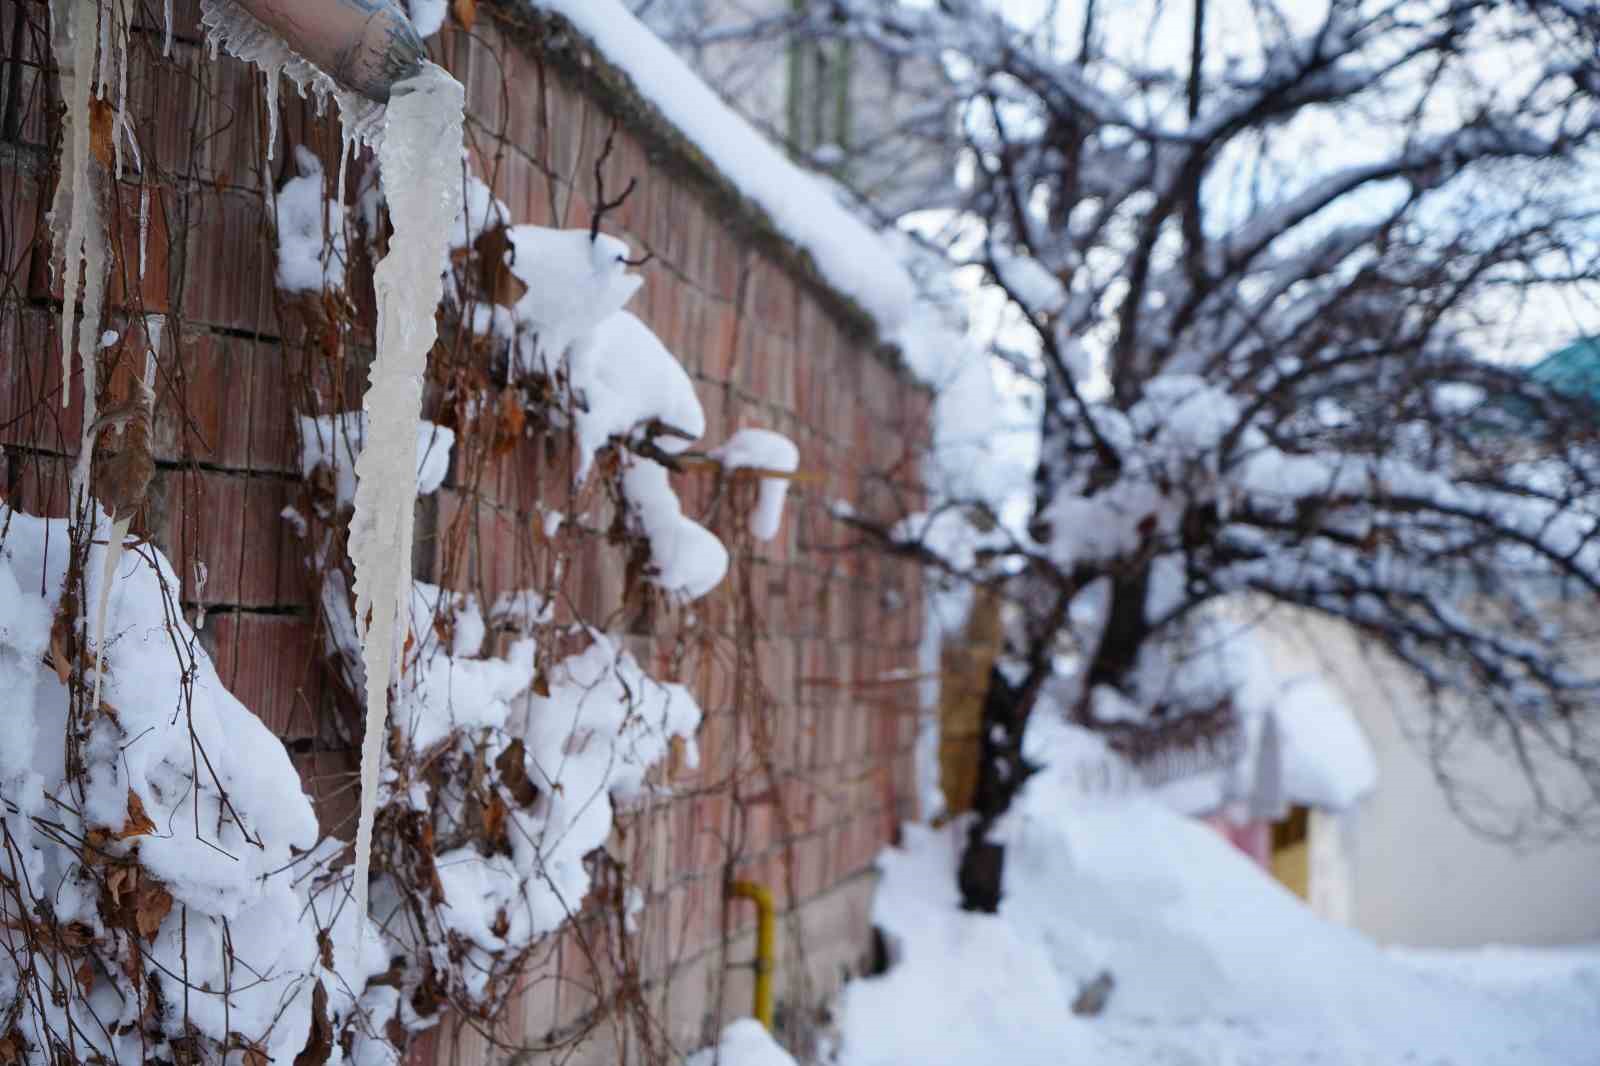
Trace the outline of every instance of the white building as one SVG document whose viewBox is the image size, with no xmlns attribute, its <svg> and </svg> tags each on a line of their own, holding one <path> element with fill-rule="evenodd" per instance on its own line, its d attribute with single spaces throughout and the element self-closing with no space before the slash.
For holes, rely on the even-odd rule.
<svg viewBox="0 0 1600 1066">
<path fill-rule="evenodd" d="M 1341 815 L 1314 811 L 1309 820 L 1309 900 L 1326 917 L 1349 924 L 1385 943 L 1445 948 L 1496 943 L 1540 945 L 1600 941 L 1600 842 L 1571 839 L 1509 846 L 1476 833 L 1452 808 L 1426 750 L 1428 716 L 1416 681 L 1400 664 L 1365 647 L 1350 629 L 1323 619 L 1283 615 L 1264 631 L 1276 665 L 1286 673 L 1315 673 L 1336 688 L 1359 721 L 1377 760 L 1377 786 Z M 1451 772 L 1474 785 L 1473 807 L 1484 810 L 1523 794 L 1526 786 L 1518 771 L 1476 738 L 1452 749 Z"/>
</svg>

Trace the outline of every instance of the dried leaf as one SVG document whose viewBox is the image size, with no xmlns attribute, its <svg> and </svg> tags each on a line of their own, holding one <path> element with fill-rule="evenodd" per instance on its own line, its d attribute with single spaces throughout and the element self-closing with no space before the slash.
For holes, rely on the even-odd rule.
<svg viewBox="0 0 1600 1066">
<path fill-rule="evenodd" d="M 319 980 L 313 988 L 310 1032 L 305 1047 L 295 1058 L 293 1066 L 321 1066 L 330 1058 L 333 1047 L 333 1029 L 328 1016 L 328 997 L 323 983 Z"/>
<path fill-rule="evenodd" d="M 91 959 L 85 958 L 74 973 L 75 978 L 86 996 L 92 991 L 94 980 L 94 971 Z"/>
<path fill-rule="evenodd" d="M 106 889 L 110 896 L 113 907 L 120 907 L 122 894 L 131 891 L 137 885 L 138 877 L 138 871 L 137 867 L 126 865 L 113 866 L 108 872 L 106 879 Z"/>
<path fill-rule="evenodd" d="M 485 840 L 493 851 L 510 851 L 510 842 L 506 830 L 508 808 L 497 792 L 491 792 L 487 802 L 483 806 L 482 814 L 483 828 Z"/>
<path fill-rule="evenodd" d="M 137 893 L 134 912 L 135 924 L 140 934 L 148 940 L 154 940 L 162 922 L 171 911 L 173 904 L 173 898 L 167 890 L 157 882 L 147 879 Z"/>
<path fill-rule="evenodd" d="M 493 450 L 496 456 L 504 455 L 514 450 L 524 431 L 526 423 L 526 412 L 517 389 L 507 388 L 502 390 L 499 402 Z"/>
<path fill-rule="evenodd" d="M 497 226 L 486 230 L 475 240 L 474 247 L 479 257 L 480 275 L 479 280 L 483 296 L 487 301 L 505 306 L 514 306 L 529 289 L 511 270 L 506 258 L 511 246 L 505 226 Z"/>
<path fill-rule="evenodd" d="M 66 684 L 70 681 L 71 659 L 67 649 L 67 629 L 59 615 L 51 629 L 49 649 L 50 664 L 62 684 Z"/>
<path fill-rule="evenodd" d="M 25 1043 L 20 1033 L 14 1029 L 10 1033 L 0 1038 L 0 1066 L 13 1066 L 22 1062 L 22 1056 Z"/>
<path fill-rule="evenodd" d="M 456 20 L 465 28 L 470 29 L 474 26 L 476 14 L 476 0 L 454 0 L 453 9 Z"/>
<path fill-rule="evenodd" d="M 319 929 L 317 935 L 317 942 L 320 961 L 325 968 L 331 971 L 335 966 L 333 945 L 331 937 L 326 929 Z"/>
<path fill-rule="evenodd" d="M 94 941 L 94 933 L 93 928 L 82 922 L 75 921 L 68 923 L 61 927 L 59 937 L 62 946 L 68 950 L 74 952 L 85 948 Z"/>
<path fill-rule="evenodd" d="M 154 834 L 157 828 L 146 812 L 142 801 L 136 792 L 129 788 L 127 806 L 128 817 L 123 829 L 114 838 L 118 840 L 126 840 L 134 837 Z"/>
<path fill-rule="evenodd" d="M 495 760 L 495 767 L 501 783 L 520 807 L 530 807 L 538 800 L 539 790 L 529 777 L 526 767 L 526 750 L 521 738 L 513 738 L 507 746 Z"/>
</svg>

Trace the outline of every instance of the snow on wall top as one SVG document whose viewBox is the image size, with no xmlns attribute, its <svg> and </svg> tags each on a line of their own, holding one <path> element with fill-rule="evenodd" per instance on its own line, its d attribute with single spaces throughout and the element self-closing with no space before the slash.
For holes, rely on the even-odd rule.
<svg viewBox="0 0 1600 1066">
<path fill-rule="evenodd" d="M 744 195 L 761 208 L 785 238 L 810 255 L 822 279 L 873 317 L 883 338 L 892 337 L 907 320 L 916 294 L 912 280 L 892 249 L 874 229 L 844 208 L 818 178 L 797 166 L 729 106 L 618 0 L 520 0 L 522 6 L 558 15 L 584 36 L 600 55 L 631 79 L 636 89 Z"/>
</svg>

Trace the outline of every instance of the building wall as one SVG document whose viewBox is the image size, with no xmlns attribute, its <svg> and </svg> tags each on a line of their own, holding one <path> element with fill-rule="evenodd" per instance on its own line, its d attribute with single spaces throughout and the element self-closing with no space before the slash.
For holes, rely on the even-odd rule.
<svg viewBox="0 0 1600 1066">
<path fill-rule="evenodd" d="M 1282 666 L 1291 671 L 1324 670 L 1355 712 L 1376 754 L 1378 787 L 1349 813 L 1318 816 L 1312 827 L 1312 904 L 1328 918 L 1345 921 L 1385 943 L 1447 947 L 1492 943 L 1557 944 L 1600 939 L 1600 844 L 1572 841 L 1511 847 L 1474 833 L 1452 809 L 1417 738 L 1425 720 L 1418 683 L 1392 660 L 1374 653 L 1346 629 L 1326 621 L 1284 614 L 1268 630 Z M 1490 798 L 1520 796 L 1520 780 L 1509 766 L 1481 746 L 1464 753 L 1452 767 Z"/>
<path fill-rule="evenodd" d="M 780 902 L 779 1017 L 786 1039 L 799 1046 L 815 1037 L 834 988 L 869 959 L 872 861 L 912 811 L 920 573 L 912 566 L 849 549 L 855 538 L 826 514 L 825 502 L 842 499 L 869 516 L 915 502 L 930 401 L 847 301 L 828 291 L 797 254 L 583 44 L 513 10 L 480 3 L 473 33 L 448 29 L 431 47 L 468 88 L 470 154 L 519 223 L 586 226 L 592 214 L 594 161 L 614 129 L 611 195 L 635 177 L 639 188 L 605 225 L 651 256 L 632 304 L 694 378 L 714 444 L 746 424 L 775 428 L 799 444 L 802 467 L 778 538 L 735 559 L 737 575 L 701 604 L 709 651 L 685 656 L 635 625 L 631 647 L 655 675 L 689 683 L 705 712 L 699 769 L 676 768 L 670 793 L 625 812 L 611 848 L 647 894 L 628 955 L 674 1049 L 695 1048 L 749 1006 L 751 906 L 724 898 L 724 881 L 739 876 L 772 886 Z M 287 145 L 307 144 L 331 167 L 339 152 L 337 127 L 284 86 L 276 158 L 268 161 L 262 77 L 227 56 L 212 61 L 197 34 L 197 0 L 178 0 L 173 59 L 161 59 L 160 5 L 139 5 L 128 105 L 144 168 L 130 168 L 113 237 L 119 268 L 107 328 L 136 332 L 141 313 L 168 315 L 158 392 L 156 484 L 134 527 L 168 554 L 183 579 L 182 599 L 225 683 L 285 740 L 326 825 L 351 830 L 357 710 L 328 678 L 301 544 L 281 512 L 305 503 L 293 428 L 297 412 L 359 398 L 371 336 L 358 331 L 335 364 L 274 287 L 274 249 L 266 191 L 291 174 Z M 0 0 L 8 142 L 0 146 L 0 494 L 20 510 L 61 515 L 82 404 L 60 409 L 59 294 L 49 286 L 47 212 L 54 175 L 46 5 L 38 0 Z M 536 443 L 514 449 L 485 482 L 464 483 L 458 469 L 419 511 L 417 574 L 429 576 L 461 514 L 478 524 L 475 575 L 489 599 L 508 585 L 559 470 Z M 644 1053 L 619 1023 L 614 984 L 594 975 L 578 942 L 608 936 L 599 917 L 589 916 L 551 941 L 524 1003 L 499 1036 L 527 1049 L 558 1045 L 597 1016 L 607 1019 L 575 1061 L 643 1061 Z M 752 762 L 752 721 L 736 675 L 746 639 L 770 702 L 764 761 Z M 621 559 L 597 549 L 579 571 L 580 597 L 597 606 L 615 599 L 624 582 Z M 415 1051 L 413 1061 L 496 1061 L 476 1034 L 442 1029 Z M 370 265 L 356 256 L 350 294 L 371 325 Z M 689 513 L 710 503 L 710 484 L 679 479 Z M 141 213 L 147 218 L 144 279 L 130 278 Z M 762 621 L 759 630 L 734 631 L 747 608 Z M 735 577 L 750 603 L 734 603 Z"/>
</svg>

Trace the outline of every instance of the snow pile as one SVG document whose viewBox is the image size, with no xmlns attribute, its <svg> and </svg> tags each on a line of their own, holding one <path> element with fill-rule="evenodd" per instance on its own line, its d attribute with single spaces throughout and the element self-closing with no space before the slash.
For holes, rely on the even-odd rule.
<svg viewBox="0 0 1600 1066">
<path fill-rule="evenodd" d="M 645 324 L 629 312 L 619 310 L 602 319 L 572 347 L 566 366 L 568 384 L 578 404 L 572 416 L 580 457 L 577 477 L 584 477 L 596 451 L 611 439 L 650 434 L 660 449 L 672 455 L 684 451 L 706 430 L 705 415 L 687 372 Z M 652 430 L 666 430 L 658 437 Z"/>
<path fill-rule="evenodd" d="M 795 1060 L 777 1043 L 756 1019 L 745 1018 L 734 1021 L 724 1028 L 717 1045 L 697 1051 L 686 1058 L 685 1066 L 796 1066 Z"/>
<path fill-rule="evenodd" d="M 70 702 L 66 685 L 45 660 L 67 568 L 70 539 L 67 523 L 0 509 L 0 685 L 8 699 L 8 742 L 0 747 L 0 823 L 8 840 L 6 877 L 17 877 L 25 895 L 0 894 L 0 1003 L 31 1005 L 12 1018 L 38 1062 L 71 1039 L 82 1057 L 126 1062 L 177 1056 L 176 1042 L 198 1034 L 220 1045 L 242 1039 L 276 1061 L 291 1061 L 307 1042 L 314 986 L 322 983 L 332 1019 L 348 1018 L 369 975 L 348 952 L 320 956 L 316 932 L 336 924 L 342 943 L 356 942 L 353 913 L 338 917 L 320 891 L 328 852 L 317 848 L 317 823 L 286 750 L 257 718 L 228 693 L 174 601 L 179 581 L 164 555 L 145 544 L 123 553 L 106 590 L 103 708 L 88 721 L 75 749 L 65 744 Z M 72 992 L 34 996 L 26 985 L 51 968 L 50 957 L 30 954 L 24 930 L 51 942 L 39 920 L 48 912 L 48 928 L 71 928 L 83 967 Z M 183 1009 L 146 1010 L 183 973 L 194 990 Z M 95 544 L 86 558 L 87 598 L 98 600 L 106 546 Z"/>
<path fill-rule="evenodd" d="M 584 858 L 611 835 L 614 801 L 631 801 L 643 791 L 646 775 L 677 740 L 691 766 L 697 762 L 694 738 L 702 712 L 685 687 L 652 681 L 625 650 L 599 632 L 587 631 L 588 647 L 549 669 L 546 696 L 534 693 L 536 640 L 526 636 L 513 641 L 505 657 L 483 655 L 484 622 L 473 598 L 417 582 L 412 602 L 410 655 L 393 716 L 404 755 L 385 774 L 379 807 L 397 817 L 419 816 L 432 826 L 435 840 L 460 839 L 461 825 L 486 825 L 486 836 L 420 860 L 414 850 L 407 857 L 437 875 L 444 904 L 418 926 L 390 872 L 373 883 L 374 909 L 414 960 L 442 951 L 465 952 L 464 964 L 431 974 L 410 970 L 403 979 L 408 990 L 421 980 L 447 981 L 452 991 L 480 1003 L 522 952 L 566 921 L 590 892 L 591 876 Z M 401 1012 L 402 1022 L 417 1030 L 433 1022 Z"/>
<path fill-rule="evenodd" d="M 360 411 L 324 416 L 300 416 L 300 468 L 303 476 L 310 478 L 320 469 L 331 475 L 336 506 L 342 510 L 353 505 L 357 487 L 356 463 L 365 446 L 368 421 L 367 411 Z M 419 496 L 437 491 L 448 472 L 451 452 L 456 438 L 452 429 L 419 419 L 416 426 L 416 491 Z"/>
<path fill-rule="evenodd" d="M 643 284 L 642 277 L 628 272 L 630 249 L 626 242 L 607 234 L 593 234 L 587 229 L 559 230 L 529 225 L 514 225 L 507 230 L 506 266 L 526 288 L 510 311 L 523 332 L 516 353 L 516 366 L 522 371 L 555 374 L 562 358 L 574 343 L 624 306 Z"/>
<path fill-rule="evenodd" d="M 622 486 L 633 525 L 649 541 L 651 561 L 650 579 L 665 590 L 693 599 L 704 596 L 720 583 L 730 565 L 727 550 L 716 536 L 683 514 L 679 500 L 670 485 L 667 469 L 652 460 L 635 458 L 629 461 L 623 475 Z"/>
<path fill-rule="evenodd" d="M 575 478 L 580 484 L 591 474 L 598 451 L 615 443 L 634 446 L 645 454 L 623 451 L 621 488 L 632 529 L 650 544 L 649 578 L 669 593 L 692 600 L 708 594 L 722 579 L 728 567 L 728 552 L 715 535 L 685 515 L 664 466 L 643 454 L 677 455 L 686 451 L 706 431 L 706 418 L 689 374 L 647 325 L 623 307 L 642 286 L 642 277 L 629 271 L 631 250 L 624 241 L 603 233 L 509 224 L 509 212 L 480 179 L 469 176 L 465 201 L 455 219 L 451 243 L 457 251 L 480 246 L 480 238 L 497 229 L 504 236 L 503 266 L 520 285 L 521 293 L 510 306 L 476 298 L 463 277 L 453 276 L 450 297 L 475 332 L 504 342 L 510 375 L 537 375 L 555 388 L 548 417 L 570 429 L 576 453 Z M 763 517 L 782 504 L 764 487 Z M 564 518 L 554 514 L 546 519 L 551 536 Z"/>
<path fill-rule="evenodd" d="M 557 387 L 554 417 L 571 425 L 577 450 L 576 479 L 581 483 L 590 473 L 596 453 L 613 441 L 645 442 L 670 455 L 685 452 L 706 430 L 705 416 L 689 375 L 646 324 L 622 308 L 642 286 L 642 277 L 629 271 L 631 250 L 625 242 L 608 234 L 511 224 L 508 210 L 478 177 L 468 176 L 466 201 L 454 224 L 452 247 L 458 251 L 470 248 L 486 233 L 497 229 L 504 234 L 504 267 L 521 287 L 521 294 L 511 306 L 469 296 L 470 287 L 453 277 L 452 298 L 472 331 L 505 344 L 511 373 L 543 376 Z"/>
<path fill-rule="evenodd" d="M 1026 1066 L 1074 1062 L 1134 1066 L 1156 1063 L 1264 1066 L 1313 1061 L 1389 1064 L 1448 1061 L 1458 1066 L 1593 1063 L 1592 1035 L 1600 1021 L 1600 959 L 1572 969 L 1570 981 L 1503 984 L 1494 990 L 1400 962 L 1361 935 L 1323 922 L 1212 831 L 1145 799 L 1093 803 L 1063 792 L 1047 776 L 1033 779 L 1000 831 L 1008 847 L 1006 896 L 998 916 L 960 912 L 953 879 L 961 828 L 907 827 L 904 848 L 885 852 L 873 919 L 889 937 L 893 963 L 887 975 L 847 985 L 842 1002 L 841 1066 L 916 1063 L 920 1066 L 998 1061 Z M 1082 989 L 1107 971 L 1115 981 L 1100 1017 L 1077 1017 L 1070 1008 Z"/>
<path fill-rule="evenodd" d="M 790 439 L 773 431 L 757 428 L 743 428 L 709 454 L 727 471 L 747 469 L 778 474 L 793 474 L 799 466 L 799 450 Z M 762 476 L 756 506 L 749 518 L 749 527 L 752 535 L 763 541 L 771 540 L 779 530 L 790 477 Z"/>
<path fill-rule="evenodd" d="M 297 146 L 294 153 L 299 174 L 285 183 L 279 191 L 274 205 L 278 254 L 275 280 L 278 288 L 288 293 L 344 291 L 347 256 L 343 205 L 324 197 L 324 173 L 320 160 L 304 146 Z"/>
</svg>

